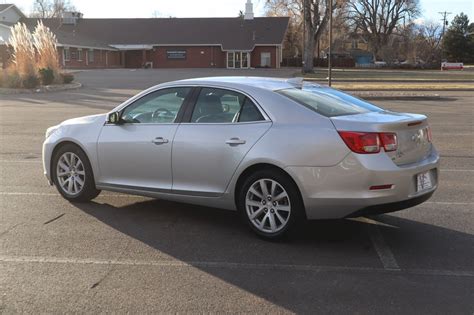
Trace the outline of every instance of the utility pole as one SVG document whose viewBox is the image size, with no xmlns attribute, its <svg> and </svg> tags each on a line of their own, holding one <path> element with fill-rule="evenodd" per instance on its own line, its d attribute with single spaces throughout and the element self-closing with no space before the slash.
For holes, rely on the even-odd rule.
<svg viewBox="0 0 474 315">
<path fill-rule="evenodd" d="M 447 21 L 447 16 L 451 14 L 451 12 L 443 11 L 445 12 L 437 12 L 443 16 L 443 20 L 442 18 L 443 23 L 442 34 L 441 33 L 440 44 L 442 40 L 443 42 L 446 26 L 448 22 Z M 444 48 L 442 48 L 441 51 L 441 60 L 443 63 L 444 57 Z"/>
<path fill-rule="evenodd" d="M 302 72 L 304 75 L 305 71 L 305 52 L 306 34 L 306 6 L 303 0 L 303 44 L 302 51 Z"/>
<path fill-rule="evenodd" d="M 330 8 L 329 9 L 329 15 L 330 13 L 329 20 L 329 45 L 328 52 L 329 50 L 328 63 L 328 86 L 331 87 L 332 81 L 332 66 L 331 62 L 332 56 L 332 30 L 333 10 L 333 0 L 330 0 L 329 3 Z"/>
<path fill-rule="evenodd" d="M 443 12 L 437 12 L 443 16 L 442 21 L 443 21 L 442 36 L 443 37 L 444 37 L 446 25 L 447 25 L 447 16 L 453 13 L 445 11 Z"/>
</svg>

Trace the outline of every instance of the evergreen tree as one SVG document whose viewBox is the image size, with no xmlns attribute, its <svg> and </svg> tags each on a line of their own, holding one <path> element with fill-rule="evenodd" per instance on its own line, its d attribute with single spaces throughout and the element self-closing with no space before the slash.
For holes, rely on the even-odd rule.
<svg viewBox="0 0 474 315">
<path fill-rule="evenodd" d="M 461 13 L 454 18 L 443 39 L 443 49 L 448 61 L 469 63 L 474 61 L 474 41 L 472 32 L 474 31 L 474 25 L 472 22 L 469 26 L 469 18 L 463 13 Z"/>
</svg>

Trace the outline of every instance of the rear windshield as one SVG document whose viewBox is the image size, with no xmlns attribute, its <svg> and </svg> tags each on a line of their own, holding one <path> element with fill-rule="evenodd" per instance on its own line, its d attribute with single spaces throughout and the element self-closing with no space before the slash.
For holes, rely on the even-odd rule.
<svg viewBox="0 0 474 315">
<path fill-rule="evenodd" d="M 301 89 L 297 88 L 289 88 L 276 91 L 276 92 L 289 98 L 322 115 L 327 117 L 331 117 L 345 115 L 350 115 L 362 113 L 383 111 L 384 110 L 370 103 L 337 90 L 329 88 L 311 85 L 310 84 L 305 86 Z"/>
</svg>

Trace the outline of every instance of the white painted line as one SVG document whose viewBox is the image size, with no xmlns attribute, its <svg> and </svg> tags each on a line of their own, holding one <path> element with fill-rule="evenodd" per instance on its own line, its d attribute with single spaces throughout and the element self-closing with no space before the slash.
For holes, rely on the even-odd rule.
<svg viewBox="0 0 474 315">
<path fill-rule="evenodd" d="M 472 202 L 432 202 L 428 201 L 421 204 L 432 204 L 449 205 L 474 205 L 474 203 Z"/>
<path fill-rule="evenodd" d="M 43 162 L 40 160 L 0 160 L 0 163 L 38 163 L 38 164 Z"/>
<path fill-rule="evenodd" d="M 139 266 L 162 267 L 201 268 L 217 268 L 240 269 L 252 269 L 267 270 L 272 269 L 298 271 L 331 272 L 331 271 L 340 272 L 393 273 L 393 272 L 420 275 L 443 276 L 474 277 L 474 271 L 423 269 L 414 269 L 392 270 L 383 268 L 369 267 L 345 266 L 309 265 L 287 264 L 249 263 L 240 263 L 221 261 L 190 261 L 168 260 L 153 260 L 149 261 L 128 259 L 124 260 L 106 259 L 78 258 L 44 257 L 45 256 L 10 256 L 0 255 L 0 263 L 39 263 L 62 264 L 99 265 Z"/>
<path fill-rule="evenodd" d="M 33 192 L 0 192 L 0 195 L 9 196 L 47 196 L 60 197 L 62 196 L 58 193 L 53 193 Z M 436 202 L 428 201 L 423 203 L 420 205 L 427 204 L 451 205 L 474 205 L 474 202 Z M 131 198 L 152 198 L 150 197 L 141 196 L 137 195 L 119 194 L 115 195 L 109 194 L 101 194 L 97 197 L 108 197 Z"/>
<path fill-rule="evenodd" d="M 387 270 L 400 271 L 400 268 L 392 252 L 389 247 L 386 243 L 378 226 L 374 224 L 368 224 L 367 227 L 369 234 L 370 238 L 377 253 L 382 263 L 383 267 Z"/>
<path fill-rule="evenodd" d="M 63 197 L 58 193 L 51 193 L 31 192 L 0 192 L 0 195 L 13 196 L 44 196 Z M 130 198 L 150 198 L 148 197 L 140 196 L 136 195 L 118 194 L 117 195 L 107 194 L 101 194 L 96 198 L 103 197 L 109 197 Z"/>
<path fill-rule="evenodd" d="M 474 170 L 470 169 L 442 169 L 441 167 L 440 171 L 443 172 L 474 172 Z"/>
</svg>

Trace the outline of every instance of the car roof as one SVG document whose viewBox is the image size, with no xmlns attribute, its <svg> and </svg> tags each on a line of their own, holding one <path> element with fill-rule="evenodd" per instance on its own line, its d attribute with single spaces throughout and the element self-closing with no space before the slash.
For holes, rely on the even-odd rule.
<svg viewBox="0 0 474 315">
<path fill-rule="evenodd" d="M 169 84 L 189 84 L 204 85 L 208 84 L 213 85 L 218 85 L 223 87 L 234 88 L 244 87 L 245 86 L 255 88 L 259 88 L 272 91 L 289 88 L 301 87 L 303 83 L 303 78 L 279 78 L 271 77 L 237 76 L 223 76 L 221 77 L 211 77 L 195 78 L 169 82 Z"/>
</svg>

